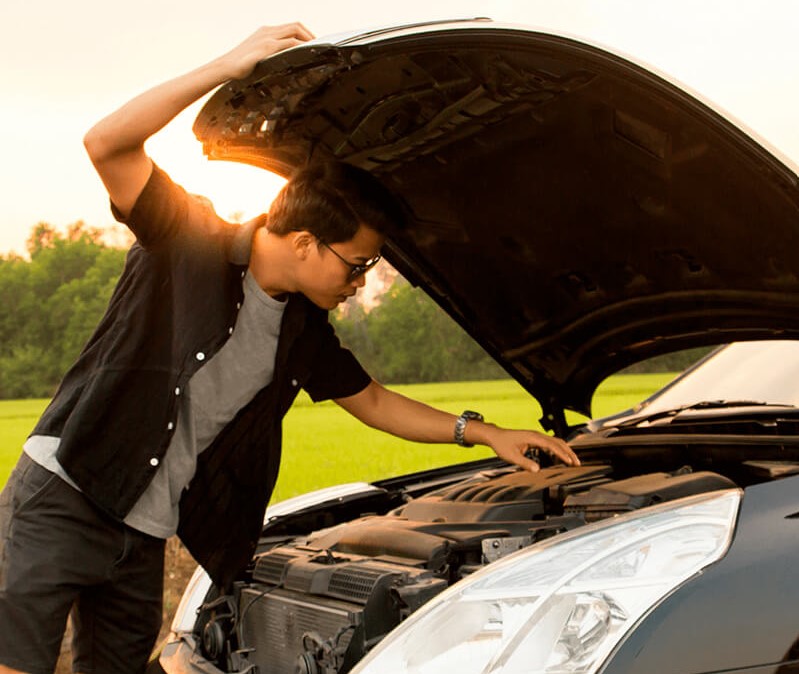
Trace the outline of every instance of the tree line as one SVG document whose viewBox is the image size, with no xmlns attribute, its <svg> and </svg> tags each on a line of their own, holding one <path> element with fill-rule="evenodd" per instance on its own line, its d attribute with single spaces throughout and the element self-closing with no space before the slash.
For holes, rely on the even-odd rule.
<svg viewBox="0 0 799 674">
<path fill-rule="evenodd" d="M 355 353 L 363 366 L 373 377 L 386 384 L 481 380 L 508 377 L 507 373 L 469 336 L 423 292 L 398 276 L 376 306 L 367 311 L 363 304 L 350 303 L 345 310 L 334 314 L 332 320 L 340 340 Z"/>
<path fill-rule="evenodd" d="M 34 227 L 27 241 L 28 259 L 15 255 L 0 257 L 0 304 L 3 308 L 0 318 L 0 399 L 50 397 L 64 372 L 70 366 L 102 315 L 124 263 L 125 250 L 104 245 L 100 232 L 77 221 L 61 233 L 47 223 L 40 223 Z"/>
<path fill-rule="evenodd" d="M 106 243 L 101 232 L 78 221 L 62 232 L 46 223 L 40 223 L 33 228 L 27 242 L 28 258 L 12 254 L 0 257 L 0 392 L 0 399 L 51 397 L 64 372 L 73 362 L 100 319 L 123 267 L 126 254 L 125 248 Z M 493 379 L 509 376 L 466 333 L 420 290 L 413 288 L 399 277 L 370 310 L 353 301 L 331 316 L 342 343 L 352 350 L 372 376 L 386 384 Z M 671 354 L 645 366 L 642 371 L 680 370 L 698 356 L 694 353 Z"/>
</svg>

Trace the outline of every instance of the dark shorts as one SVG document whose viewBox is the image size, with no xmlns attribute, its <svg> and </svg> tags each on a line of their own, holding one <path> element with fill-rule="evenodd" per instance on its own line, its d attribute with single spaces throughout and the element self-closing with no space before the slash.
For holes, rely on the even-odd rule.
<svg viewBox="0 0 799 674">
<path fill-rule="evenodd" d="M 0 496 L 0 664 L 34 674 L 51 674 L 57 661 L 68 615 L 73 610 L 73 661 L 75 670 L 89 674 L 108 674 L 143 671 L 160 629 L 163 579 L 164 541 L 134 530 L 98 511 L 79 491 L 23 454 Z"/>
</svg>

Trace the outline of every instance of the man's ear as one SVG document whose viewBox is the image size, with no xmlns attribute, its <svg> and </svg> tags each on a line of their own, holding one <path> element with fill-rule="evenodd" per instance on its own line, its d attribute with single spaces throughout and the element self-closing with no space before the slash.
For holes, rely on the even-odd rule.
<svg viewBox="0 0 799 674">
<path fill-rule="evenodd" d="M 290 242 L 291 247 L 298 259 L 305 260 L 312 251 L 312 247 L 316 245 L 317 239 L 314 235 L 307 231 L 295 231 L 290 234 L 291 237 Z"/>
</svg>

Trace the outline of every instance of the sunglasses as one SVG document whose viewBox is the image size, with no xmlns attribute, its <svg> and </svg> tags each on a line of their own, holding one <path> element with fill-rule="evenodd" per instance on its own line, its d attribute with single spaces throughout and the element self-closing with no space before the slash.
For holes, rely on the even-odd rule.
<svg viewBox="0 0 799 674">
<path fill-rule="evenodd" d="M 378 254 L 372 258 L 363 263 L 355 264 L 348 261 L 343 257 L 339 253 L 323 240 L 319 239 L 320 243 L 333 253 L 340 260 L 349 267 L 348 281 L 352 281 L 363 275 L 375 266 L 380 260 L 382 256 Z"/>
</svg>

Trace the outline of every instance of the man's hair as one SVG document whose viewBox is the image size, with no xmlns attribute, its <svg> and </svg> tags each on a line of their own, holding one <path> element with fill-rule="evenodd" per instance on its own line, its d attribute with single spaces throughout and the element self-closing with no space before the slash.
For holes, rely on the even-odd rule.
<svg viewBox="0 0 799 674">
<path fill-rule="evenodd" d="M 313 163 L 297 171 L 274 200 L 268 215 L 268 230 L 274 234 L 283 235 L 293 231 L 308 231 L 326 244 L 347 241 L 353 238 L 362 224 L 387 236 L 403 226 L 403 214 L 399 203 L 382 183 L 369 172 L 342 162 L 327 161 Z"/>
</svg>

